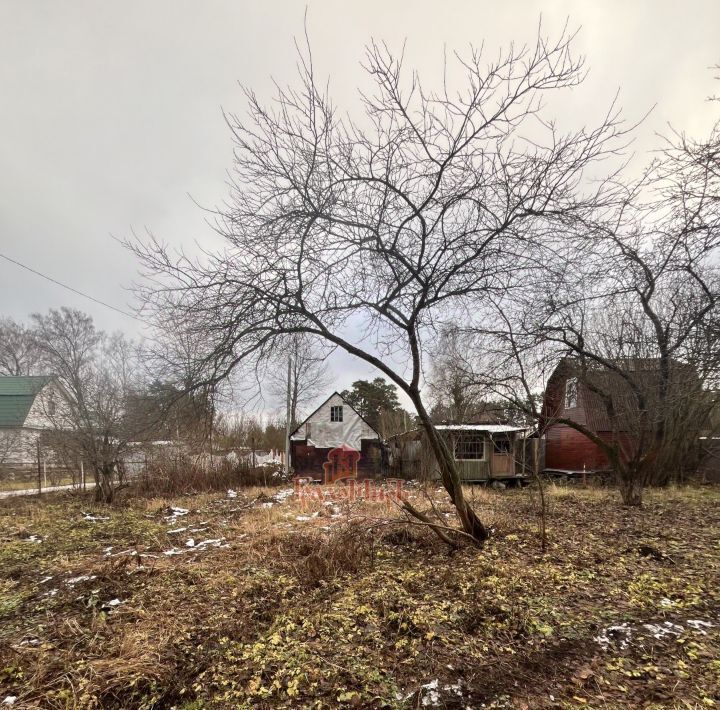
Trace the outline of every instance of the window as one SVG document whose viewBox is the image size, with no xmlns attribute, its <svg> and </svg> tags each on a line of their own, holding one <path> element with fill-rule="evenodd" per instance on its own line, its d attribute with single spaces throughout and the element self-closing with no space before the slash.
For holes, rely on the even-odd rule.
<svg viewBox="0 0 720 710">
<path fill-rule="evenodd" d="M 494 447 L 494 452 L 500 454 L 509 454 L 511 451 L 511 443 L 509 439 L 498 439 L 493 441 Z"/>
<path fill-rule="evenodd" d="M 459 435 L 455 442 L 454 453 L 455 460 L 484 460 L 485 456 L 485 444 L 483 436 L 478 435 Z"/>
<path fill-rule="evenodd" d="M 343 406 L 331 406 L 330 413 L 330 418 L 331 422 L 343 422 Z"/>
<path fill-rule="evenodd" d="M 578 395 L 578 383 L 577 378 L 568 378 L 565 387 L 565 409 L 569 409 L 577 407 Z"/>
<path fill-rule="evenodd" d="M 54 395 L 51 393 L 48 398 L 47 412 L 49 416 L 54 416 L 56 412 L 57 407 Z"/>
<path fill-rule="evenodd" d="M 305 438 L 310 440 L 311 436 L 311 423 L 307 422 L 305 426 Z"/>
</svg>

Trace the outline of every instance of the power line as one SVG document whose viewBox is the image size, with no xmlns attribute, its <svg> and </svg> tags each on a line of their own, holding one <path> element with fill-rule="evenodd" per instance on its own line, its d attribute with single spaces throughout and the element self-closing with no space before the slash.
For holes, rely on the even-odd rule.
<svg viewBox="0 0 720 710">
<path fill-rule="evenodd" d="M 132 314 L 96 298 L 42 273 L 0 252 L 0 257 L 48 281 L 96 303 L 142 323 L 146 323 L 144 320 Z"/>
</svg>

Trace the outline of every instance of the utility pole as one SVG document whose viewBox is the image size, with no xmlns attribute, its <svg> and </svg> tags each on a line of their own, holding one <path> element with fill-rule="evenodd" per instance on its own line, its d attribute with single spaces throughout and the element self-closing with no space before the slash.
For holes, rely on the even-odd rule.
<svg viewBox="0 0 720 710">
<path fill-rule="evenodd" d="M 288 355 L 287 385 L 286 408 L 286 426 L 285 449 L 285 471 L 289 476 L 290 470 L 290 448 L 291 422 L 291 387 L 292 365 L 292 356 Z"/>
</svg>

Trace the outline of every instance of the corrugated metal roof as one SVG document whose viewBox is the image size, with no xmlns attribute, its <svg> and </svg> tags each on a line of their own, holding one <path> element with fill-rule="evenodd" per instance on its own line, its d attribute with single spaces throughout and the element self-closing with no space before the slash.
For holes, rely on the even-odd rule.
<svg viewBox="0 0 720 710">
<path fill-rule="evenodd" d="M 434 429 L 441 431 L 477 431 L 491 433 L 509 433 L 513 432 L 524 431 L 527 427 L 519 427 L 507 425 L 495 424 L 456 424 L 454 425 L 436 425 Z"/>
<path fill-rule="evenodd" d="M 23 426 L 36 396 L 53 378 L 49 376 L 0 376 L 0 426 L 11 427 Z"/>
</svg>

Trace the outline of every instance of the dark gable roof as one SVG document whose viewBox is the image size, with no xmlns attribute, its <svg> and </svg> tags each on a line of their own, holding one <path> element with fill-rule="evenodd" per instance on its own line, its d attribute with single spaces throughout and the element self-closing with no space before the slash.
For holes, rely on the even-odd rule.
<svg viewBox="0 0 720 710">
<path fill-rule="evenodd" d="M 379 434 L 352 405 L 348 403 L 346 399 L 338 392 L 335 391 L 328 397 L 309 415 L 290 433 L 290 439 L 302 427 L 326 404 L 336 395 L 342 400 L 344 404 L 350 408 L 377 436 L 378 439 L 381 439 Z"/>
<path fill-rule="evenodd" d="M 543 408 L 545 417 L 551 419 L 555 416 L 566 416 L 597 432 L 614 430 L 608 413 L 605 398 L 610 397 L 615 414 L 615 423 L 619 431 L 632 431 L 638 415 L 637 400 L 632 388 L 625 377 L 618 372 L 599 365 L 594 365 L 584 370 L 577 359 L 567 357 L 562 359 L 548 381 Z M 658 396 L 661 379 L 659 358 L 630 358 L 611 361 L 639 388 L 651 407 Z M 683 393 L 683 398 L 695 398 L 702 390 L 700 381 L 693 367 L 673 360 L 670 373 L 670 388 Z M 576 377 L 578 381 L 578 407 L 570 410 L 566 415 L 563 411 L 566 379 Z"/>
<path fill-rule="evenodd" d="M 0 376 L 0 427 L 22 427 L 37 395 L 46 385 L 54 379 L 52 376 Z"/>
</svg>

